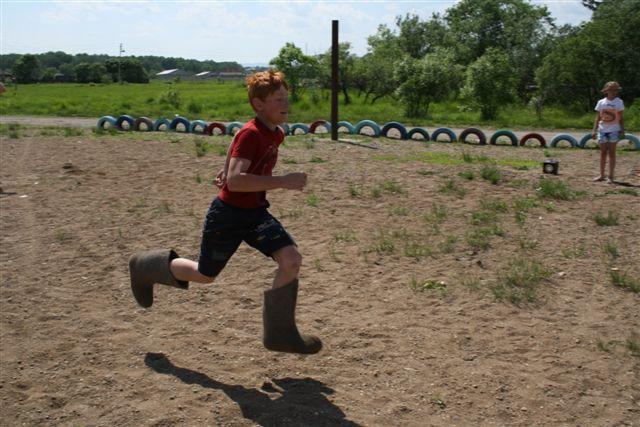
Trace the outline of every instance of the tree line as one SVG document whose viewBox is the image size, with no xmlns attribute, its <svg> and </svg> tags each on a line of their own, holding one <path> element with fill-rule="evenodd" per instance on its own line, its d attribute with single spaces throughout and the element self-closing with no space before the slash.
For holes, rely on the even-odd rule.
<svg viewBox="0 0 640 427">
<path fill-rule="evenodd" d="M 149 76 L 163 70 L 178 68 L 195 73 L 203 71 L 242 71 L 243 67 L 236 62 L 218 62 L 209 60 L 201 61 L 190 59 L 157 56 L 117 57 L 106 55 L 77 54 L 73 55 L 59 51 L 39 54 L 10 54 L 0 55 L 0 70 L 9 70 L 19 83 L 52 82 L 58 80 L 61 76 L 64 81 L 75 81 L 81 83 L 107 83 L 121 80 L 132 83 L 148 83 Z"/>
<path fill-rule="evenodd" d="M 581 110 L 590 110 L 601 95 L 599 90 L 606 81 L 615 80 L 622 84 L 624 100 L 630 105 L 640 92 L 640 0 L 582 0 L 583 5 L 593 11 L 591 20 L 578 26 L 556 25 L 547 8 L 521 0 L 461 0 L 442 15 L 436 14 L 426 21 L 412 14 L 397 17 L 394 28 L 380 24 L 376 33 L 368 37 L 368 52 L 360 57 L 354 55 L 348 42 L 340 44 L 339 81 L 345 104 L 350 102 L 349 92 L 355 90 L 371 103 L 383 97 L 392 97 L 401 101 L 409 118 L 427 115 L 430 103 L 454 99 L 461 101 L 461 108 L 477 109 L 483 119 L 494 119 L 500 106 L 515 102 L 530 104 L 541 114 L 543 105 L 560 104 Z M 331 50 L 320 55 L 308 56 L 292 43 L 287 43 L 270 64 L 286 73 L 294 102 L 301 92 L 311 87 L 330 88 Z"/>
</svg>

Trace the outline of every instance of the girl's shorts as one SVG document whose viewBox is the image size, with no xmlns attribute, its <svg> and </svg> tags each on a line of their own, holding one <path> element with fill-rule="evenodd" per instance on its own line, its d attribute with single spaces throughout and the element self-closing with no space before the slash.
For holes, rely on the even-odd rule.
<svg viewBox="0 0 640 427">
<path fill-rule="evenodd" d="M 617 143 L 619 140 L 620 132 L 616 131 L 612 132 L 599 132 L 599 137 L 598 142 L 599 144 L 610 143 Z"/>
</svg>

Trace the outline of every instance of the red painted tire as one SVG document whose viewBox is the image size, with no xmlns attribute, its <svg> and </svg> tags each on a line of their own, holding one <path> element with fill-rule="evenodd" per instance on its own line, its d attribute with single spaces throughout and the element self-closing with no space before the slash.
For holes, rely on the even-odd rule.
<svg viewBox="0 0 640 427">
<path fill-rule="evenodd" d="M 479 145 L 486 145 L 486 135 L 480 130 L 476 128 L 468 128 L 464 130 L 461 133 L 459 137 L 459 141 L 463 143 L 467 143 L 466 139 L 469 135 L 473 135 L 477 136 L 479 141 L 478 140 Z"/>
<path fill-rule="evenodd" d="M 539 142 L 541 147 L 546 147 L 546 142 L 545 138 L 541 135 L 537 133 L 530 133 L 525 135 L 520 139 L 520 143 L 519 144 L 520 146 L 524 146 L 529 139 L 535 139 Z"/>
<path fill-rule="evenodd" d="M 205 131 L 206 135 L 213 135 L 214 128 L 220 130 L 220 135 L 226 135 L 226 127 L 224 124 L 217 122 L 211 122 L 207 127 Z"/>
<path fill-rule="evenodd" d="M 325 120 L 320 119 L 315 121 L 310 125 L 309 129 L 309 133 L 315 133 L 316 129 L 316 128 L 321 126 L 325 128 L 328 132 L 331 132 L 331 124 Z"/>
</svg>

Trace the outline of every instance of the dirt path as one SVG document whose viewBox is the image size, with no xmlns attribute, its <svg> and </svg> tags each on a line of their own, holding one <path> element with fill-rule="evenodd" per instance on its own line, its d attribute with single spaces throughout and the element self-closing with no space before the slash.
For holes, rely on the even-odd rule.
<svg viewBox="0 0 640 427">
<path fill-rule="evenodd" d="M 467 146 L 363 139 L 376 151 L 346 144 L 323 143 L 313 136 L 287 138 L 275 174 L 304 170 L 310 175 L 305 191 L 271 191 L 272 212 L 285 224 L 300 246 L 304 258 L 297 316 L 300 329 L 322 336 L 326 347 L 317 355 L 308 357 L 270 353 L 261 346 L 262 296 L 274 273 L 274 262 L 243 245 L 213 285 L 194 285 L 187 291 L 158 286 L 153 308 L 139 309 L 130 294 L 127 258 L 138 250 L 173 247 L 182 257 L 197 258 L 203 216 L 216 190 L 210 183 L 223 163 L 228 137 L 207 137 L 211 151 L 197 158 L 194 147 L 203 137 L 179 134 L 53 135 L 27 127 L 15 138 L 0 139 L 0 272 L 0 425 L 171 426 L 175 425 L 296 426 L 638 425 L 640 414 L 640 294 L 612 285 L 612 270 L 640 281 L 640 178 L 630 174 L 640 163 L 639 153 L 621 149 L 618 158 L 619 177 L 627 186 L 591 182 L 598 160 L 597 150 L 551 150 L 561 161 L 561 176 L 543 176 L 585 193 L 568 201 L 539 198 L 541 149 L 497 146 Z M 494 296 L 516 259 L 533 260 L 549 272 L 530 302 L 512 303 Z M 481 177 L 487 159 L 494 159 L 502 177 L 495 186 Z M 613 213 L 617 224 L 598 226 L 594 218 Z M 481 229 L 493 230 L 483 246 Z"/>
</svg>

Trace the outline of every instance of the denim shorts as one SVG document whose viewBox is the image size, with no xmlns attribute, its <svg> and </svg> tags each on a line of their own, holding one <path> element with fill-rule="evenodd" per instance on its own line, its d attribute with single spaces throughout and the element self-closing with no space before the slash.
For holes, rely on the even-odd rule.
<svg viewBox="0 0 640 427">
<path fill-rule="evenodd" d="M 209 208 L 204 222 L 198 266 L 198 271 L 205 276 L 214 277 L 220 273 L 243 241 L 258 250 L 266 256 L 270 257 L 278 250 L 291 245 L 295 245 L 295 242 L 279 221 L 268 212 L 266 207 L 251 209 L 245 209 L 232 206 L 215 197 Z"/>
<path fill-rule="evenodd" d="M 618 131 L 615 131 L 611 132 L 599 132 L 598 142 L 599 144 L 610 143 L 616 143 L 619 141 L 620 137 L 620 132 Z"/>
</svg>

